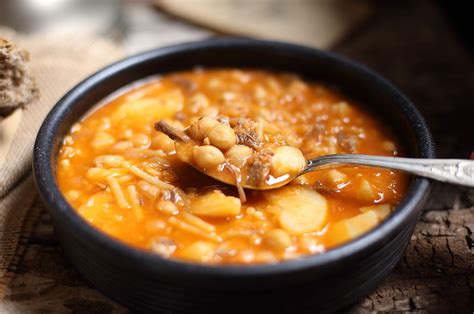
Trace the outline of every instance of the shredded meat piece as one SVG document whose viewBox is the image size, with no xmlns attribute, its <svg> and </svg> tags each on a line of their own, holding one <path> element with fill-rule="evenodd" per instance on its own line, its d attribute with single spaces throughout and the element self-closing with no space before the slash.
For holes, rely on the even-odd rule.
<svg viewBox="0 0 474 314">
<path fill-rule="evenodd" d="M 159 122 L 155 124 L 155 129 L 167 135 L 172 139 L 176 141 L 189 142 L 190 138 L 182 131 L 172 126 L 164 120 L 160 120 Z"/>
<path fill-rule="evenodd" d="M 264 149 L 249 158 L 250 169 L 249 172 L 248 177 L 246 182 L 250 185 L 255 186 L 260 186 L 264 182 L 270 171 L 271 161 L 272 157 L 275 153 L 269 149 Z"/>
<path fill-rule="evenodd" d="M 245 145 L 254 149 L 258 150 L 262 144 L 259 139 L 258 134 L 255 123 L 249 119 L 241 118 L 236 119 L 232 119 L 230 122 L 233 127 L 235 133 L 237 137 L 238 143 L 239 144 Z"/>
<path fill-rule="evenodd" d="M 356 148 L 357 142 L 355 136 L 351 135 L 348 135 L 341 131 L 339 132 L 338 132 L 336 136 L 338 143 L 343 150 L 350 153 L 354 153 L 356 152 Z"/>
<path fill-rule="evenodd" d="M 326 185 L 320 181 L 319 180 L 315 182 L 313 186 L 313 189 L 323 194 L 332 195 L 338 192 L 338 189 L 336 188 L 331 188 Z"/>
</svg>

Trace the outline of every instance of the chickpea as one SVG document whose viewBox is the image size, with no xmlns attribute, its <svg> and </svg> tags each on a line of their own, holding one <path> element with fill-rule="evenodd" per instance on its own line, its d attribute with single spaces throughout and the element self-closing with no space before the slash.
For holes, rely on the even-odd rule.
<svg viewBox="0 0 474 314">
<path fill-rule="evenodd" d="M 124 132 L 121 133 L 121 137 L 122 137 L 126 139 L 130 139 L 132 137 L 134 132 L 130 129 L 128 128 L 122 131 Z"/>
<path fill-rule="evenodd" d="M 101 121 L 100 126 L 99 124 L 98 129 L 104 131 L 110 129 L 112 126 L 112 122 L 110 118 L 102 118 Z"/>
<path fill-rule="evenodd" d="M 214 167 L 224 162 L 225 158 L 222 152 L 218 148 L 208 145 L 210 146 L 195 146 L 193 149 L 193 157 L 195 162 L 199 168 L 204 169 L 209 169 Z"/>
<path fill-rule="evenodd" d="M 152 143 L 152 147 L 154 148 L 161 149 L 165 152 L 167 153 L 171 152 L 175 150 L 175 145 L 173 140 L 166 135 L 162 133 L 157 133 L 153 138 Z"/>
<path fill-rule="evenodd" d="M 111 175 L 111 173 L 109 170 L 101 168 L 95 167 L 91 168 L 90 167 L 86 173 L 86 178 L 94 183 L 104 183 L 104 182 L 109 175 Z"/>
<path fill-rule="evenodd" d="M 91 143 L 92 147 L 98 150 L 105 149 L 109 147 L 114 144 L 116 140 L 113 136 L 106 132 L 100 131 L 95 134 L 94 138 Z"/>
<path fill-rule="evenodd" d="M 218 108 L 214 106 L 210 106 L 210 107 L 205 108 L 201 111 L 202 115 L 204 115 L 212 117 L 216 117 L 219 113 L 219 109 Z"/>
<path fill-rule="evenodd" d="M 150 144 L 151 144 L 151 140 L 146 134 L 138 133 L 134 135 L 133 135 L 130 140 L 134 145 L 135 147 L 142 148 L 149 148 Z"/>
<path fill-rule="evenodd" d="M 95 158 L 94 163 L 95 161 L 96 166 L 106 168 L 116 168 L 121 166 L 123 161 L 124 161 L 124 157 L 123 157 L 119 155 L 103 155 Z"/>
<path fill-rule="evenodd" d="M 192 112 L 195 113 L 199 112 L 208 107 L 209 107 L 209 101 L 207 97 L 203 94 L 201 93 L 197 93 L 199 94 L 196 94 L 191 97 L 189 106 Z"/>
<path fill-rule="evenodd" d="M 292 240 L 289 234 L 285 231 L 281 229 L 274 229 L 265 233 L 265 241 L 268 246 L 273 249 L 280 251 L 282 251 L 288 248 L 292 245 Z"/>
<path fill-rule="evenodd" d="M 222 150 L 226 150 L 230 148 L 236 144 L 237 140 L 236 136 L 233 130 L 230 126 L 220 124 L 213 127 L 207 135 L 212 145 L 217 147 Z"/>
<path fill-rule="evenodd" d="M 113 146 L 113 150 L 121 152 L 125 151 L 133 147 L 133 143 L 129 141 L 119 141 Z"/>
<path fill-rule="evenodd" d="M 188 260 L 196 261 L 205 262 L 209 261 L 213 259 L 215 254 L 215 245 L 212 243 L 201 241 L 197 241 L 185 248 L 181 252 L 181 257 Z"/>
<path fill-rule="evenodd" d="M 202 117 L 188 129 L 189 135 L 196 140 L 200 140 L 204 139 L 211 130 L 213 128 L 219 124 L 220 123 L 216 120 L 210 117 Z"/>
<path fill-rule="evenodd" d="M 230 163 L 238 167 L 242 167 L 245 163 L 247 158 L 253 154 L 253 150 L 249 147 L 244 145 L 234 145 L 225 154 Z"/>
<path fill-rule="evenodd" d="M 270 251 L 260 251 L 262 252 L 257 252 L 255 255 L 255 262 L 260 263 L 276 263 L 278 260 L 276 256 Z"/>
<path fill-rule="evenodd" d="M 275 153 L 272 158 L 271 167 L 271 174 L 276 177 L 282 176 L 286 174 L 295 174 L 302 170 L 305 167 L 306 161 L 301 151 L 295 147 L 287 146 L 282 146 L 275 149 Z"/>
</svg>

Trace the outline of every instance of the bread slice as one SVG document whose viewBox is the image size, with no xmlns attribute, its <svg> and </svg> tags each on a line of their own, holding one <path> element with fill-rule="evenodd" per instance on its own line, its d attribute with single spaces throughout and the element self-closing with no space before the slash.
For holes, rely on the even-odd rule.
<svg viewBox="0 0 474 314">
<path fill-rule="evenodd" d="M 13 43 L 2 38 L 0 38 L 0 119 L 7 116 L 12 113 L 15 109 L 23 107 L 36 99 L 40 95 L 34 81 L 30 74 L 29 65 L 29 55 L 27 51 L 18 48 Z"/>
</svg>

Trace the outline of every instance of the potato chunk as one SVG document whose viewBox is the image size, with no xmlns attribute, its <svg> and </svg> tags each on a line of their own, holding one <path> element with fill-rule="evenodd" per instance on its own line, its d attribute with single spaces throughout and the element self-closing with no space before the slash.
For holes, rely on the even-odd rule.
<svg viewBox="0 0 474 314">
<path fill-rule="evenodd" d="M 331 169 L 325 173 L 324 182 L 331 186 L 336 187 L 340 184 L 345 182 L 347 179 L 347 175 L 340 171 L 335 169 Z"/>
<path fill-rule="evenodd" d="M 215 217 L 222 217 L 235 216 L 239 214 L 241 210 L 241 203 L 239 199 L 235 197 L 224 195 L 221 191 L 215 190 L 212 192 L 196 198 L 192 201 L 191 206 L 191 212 L 196 215 L 200 216 Z"/>
<path fill-rule="evenodd" d="M 121 166 L 123 161 L 124 161 L 124 157 L 119 155 L 103 155 L 96 157 L 94 161 L 97 167 L 110 168 L 114 168 L 119 167 Z"/>
<path fill-rule="evenodd" d="M 116 201 L 111 193 L 105 191 L 101 191 L 91 196 L 83 205 L 78 208 L 78 212 L 85 217 L 91 222 L 94 221 L 106 221 L 110 219 L 106 212 L 106 210 Z"/>
<path fill-rule="evenodd" d="M 112 118 L 115 122 L 135 124 L 144 126 L 166 118 L 172 118 L 176 113 L 182 109 L 183 105 L 183 97 L 182 93 L 178 88 L 166 91 L 162 91 L 159 97 L 148 97 L 126 102 L 117 108 L 117 109 L 114 113 Z"/>
<path fill-rule="evenodd" d="M 94 149 L 101 150 L 105 149 L 109 147 L 114 144 L 116 140 L 113 136 L 106 132 L 101 131 L 96 133 L 91 143 L 91 145 Z"/>
<path fill-rule="evenodd" d="M 372 186 L 369 181 L 366 180 L 366 179 L 362 179 L 359 181 L 357 198 L 363 201 L 368 201 L 372 202 L 378 198 L 378 195 L 376 191 Z"/>
<path fill-rule="evenodd" d="M 377 215 L 380 220 L 384 220 L 390 213 L 391 212 L 391 208 L 389 204 L 382 204 L 378 205 L 375 205 L 363 207 L 362 206 L 359 210 L 362 212 L 374 211 Z"/>
<path fill-rule="evenodd" d="M 377 213 L 373 210 L 369 210 L 369 211 L 351 218 L 345 219 L 334 224 L 329 230 L 327 234 L 328 243 L 327 244 L 331 246 L 340 244 L 347 241 L 354 239 L 376 226 L 379 222 L 379 217 Z"/>
<path fill-rule="evenodd" d="M 299 235 L 310 232 L 321 230 L 326 222 L 328 209 L 326 199 L 318 193 L 310 188 L 297 186 L 288 186 L 268 193 L 267 192 L 266 197 L 272 204 L 281 208 L 281 212 L 279 216 L 279 222 L 282 228 L 291 235 Z"/>
</svg>

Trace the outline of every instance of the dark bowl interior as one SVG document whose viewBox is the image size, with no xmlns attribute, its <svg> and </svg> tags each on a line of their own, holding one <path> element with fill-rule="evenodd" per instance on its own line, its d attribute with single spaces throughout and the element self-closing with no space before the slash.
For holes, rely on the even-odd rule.
<svg viewBox="0 0 474 314">
<path fill-rule="evenodd" d="M 373 230 L 356 240 L 322 254 L 274 265 L 244 266 L 207 266 L 166 260 L 152 254 L 129 247 L 103 234 L 88 224 L 68 205 L 56 185 L 55 174 L 57 156 L 63 138 L 73 124 L 91 108 L 110 94 L 131 83 L 152 75 L 189 69 L 197 66 L 214 67 L 262 68 L 297 73 L 309 80 L 324 82 L 337 87 L 345 94 L 359 102 L 385 122 L 396 133 L 408 156 L 427 158 L 434 157 L 433 141 L 424 120 L 409 100 L 392 85 L 363 66 L 336 55 L 309 48 L 284 43 L 228 38 L 186 44 L 149 51 L 120 61 L 98 72 L 80 83 L 61 99 L 46 118 L 39 132 L 34 149 L 34 173 L 39 191 L 50 211 L 65 252 L 87 280 L 111 297 L 136 310 L 213 312 L 216 304 L 230 306 L 232 310 L 245 309 L 253 302 L 253 308 L 272 309 L 278 312 L 288 312 L 298 305 L 302 311 L 331 311 L 352 303 L 372 289 L 393 267 L 401 257 L 411 235 L 429 186 L 427 179 L 416 178 L 404 200 L 389 218 Z M 237 301 L 227 292 L 238 292 L 240 296 Z"/>
</svg>

